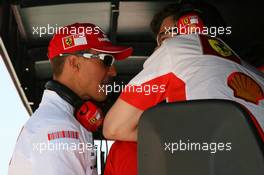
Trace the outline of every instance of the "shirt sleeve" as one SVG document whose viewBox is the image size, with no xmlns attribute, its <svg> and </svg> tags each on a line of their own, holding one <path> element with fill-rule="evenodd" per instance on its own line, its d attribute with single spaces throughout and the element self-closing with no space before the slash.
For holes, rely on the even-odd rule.
<svg viewBox="0 0 264 175">
<path fill-rule="evenodd" d="M 120 96 L 120 98 L 135 107 L 141 110 L 145 110 L 165 100 L 169 102 L 181 101 L 186 99 L 185 87 L 185 83 L 179 78 L 174 74 L 172 69 L 173 65 L 169 54 L 166 45 L 163 45 L 152 54 L 144 64 L 144 68 L 137 76 L 132 79 L 129 83 L 123 90 Z"/>
</svg>

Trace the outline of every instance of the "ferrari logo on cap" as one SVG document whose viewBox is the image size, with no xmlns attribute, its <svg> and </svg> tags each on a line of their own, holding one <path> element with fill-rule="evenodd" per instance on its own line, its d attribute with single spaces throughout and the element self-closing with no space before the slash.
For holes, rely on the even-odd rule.
<svg viewBox="0 0 264 175">
<path fill-rule="evenodd" d="M 74 46 L 74 37 L 72 36 L 68 36 L 63 38 L 62 39 L 64 49 L 66 49 L 70 48 Z"/>
<path fill-rule="evenodd" d="M 225 57 L 231 56 L 233 54 L 231 50 L 232 49 L 230 49 L 223 43 L 215 39 L 208 39 L 208 41 L 212 48 L 222 56 Z"/>
<path fill-rule="evenodd" d="M 65 42 L 68 46 L 71 46 L 72 44 L 72 39 L 71 38 L 67 38 Z"/>
<path fill-rule="evenodd" d="M 241 99 L 245 99 L 244 100 L 258 105 L 259 101 L 260 100 L 264 99 L 264 93 L 260 85 L 253 79 L 247 75 L 243 73 L 239 72 L 236 72 L 229 75 L 227 82 L 228 86 L 233 90 L 235 98 L 236 97 Z"/>
<path fill-rule="evenodd" d="M 187 17 L 186 16 L 183 20 L 184 25 L 190 24 L 189 23 L 189 18 Z"/>
</svg>

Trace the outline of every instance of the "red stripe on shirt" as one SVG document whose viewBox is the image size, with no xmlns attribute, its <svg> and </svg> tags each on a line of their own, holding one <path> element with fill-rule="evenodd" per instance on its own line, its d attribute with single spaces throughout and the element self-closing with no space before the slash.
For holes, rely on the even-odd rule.
<svg viewBox="0 0 264 175">
<path fill-rule="evenodd" d="M 185 83 L 173 73 L 169 73 L 164 75 L 163 75 L 146 82 L 140 85 L 128 85 L 123 91 L 120 96 L 121 99 L 134 106 L 142 110 L 145 110 L 151 107 L 152 107 L 166 99 L 167 99 L 167 102 L 185 101 L 186 100 L 186 96 Z M 152 87 L 151 90 L 152 89 L 150 93 L 146 93 L 146 88 L 144 91 L 143 89 L 146 87 Z M 153 87 L 159 87 L 159 90 L 154 92 Z M 139 91 L 140 87 L 142 89 L 142 92 Z M 161 86 L 163 87 L 165 88 L 161 88 Z"/>
<path fill-rule="evenodd" d="M 68 138 L 79 139 L 79 133 L 76 131 L 56 131 L 58 132 L 48 133 L 48 140 L 53 140 L 61 138 Z"/>
</svg>

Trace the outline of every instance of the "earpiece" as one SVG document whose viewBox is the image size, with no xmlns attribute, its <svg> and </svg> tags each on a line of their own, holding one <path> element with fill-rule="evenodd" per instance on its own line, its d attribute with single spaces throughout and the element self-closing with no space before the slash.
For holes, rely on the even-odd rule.
<svg viewBox="0 0 264 175">
<path fill-rule="evenodd" d="M 94 132 L 102 125 L 103 119 L 101 110 L 94 104 L 92 102 L 83 100 L 75 93 L 69 88 L 66 86 L 57 81 L 53 80 L 46 82 L 45 87 L 46 89 L 51 90 L 57 93 L 60 97 L 66 101 L 74 107 L 74 114 L 73 114 L 77 121 L 79 121 L 81 125 L 89 131 Z"/>
</svg>

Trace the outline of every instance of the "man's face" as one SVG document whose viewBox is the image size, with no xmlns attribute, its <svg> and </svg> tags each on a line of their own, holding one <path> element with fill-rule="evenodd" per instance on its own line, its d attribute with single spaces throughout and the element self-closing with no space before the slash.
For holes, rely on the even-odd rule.
<svg viewBox="0 0 264 175">
<path fill-rule="evenodd" d="M 114 66 L 109 67 L 104 65 L 103 61 L 99 59 L 95 58 L 91 58 L 79 57 L 80 61 L 80 67 L 77 75 L 78 77 L 78 81 L 82 99 L 87 99 L 91 98 L 97 101 L 104 101 L 107 97 L 107 95 L 104 88 L 101 88 L 110 83 L 112 77 L 117 75 L 116 74 L 116 70 L 115 70 Z M 99 54 L 101 52 L 97 52 L 93 50 L 89 50 L 89 53 L 95 54 Z"/>
<path fill-rule="evenodd" d="M 172 31 L 167 29 L 173 29 L 171 28 L 175 27 L 175 22 L 172 16 L 169 16 L 167 17 L 163 20 L 161 24 L 160 29 L 157 36 L 157 47 L 159 47 L 165 39 L 170 38 L 172 37 L 172 33 L 167 31 Z"/>
</svg>

